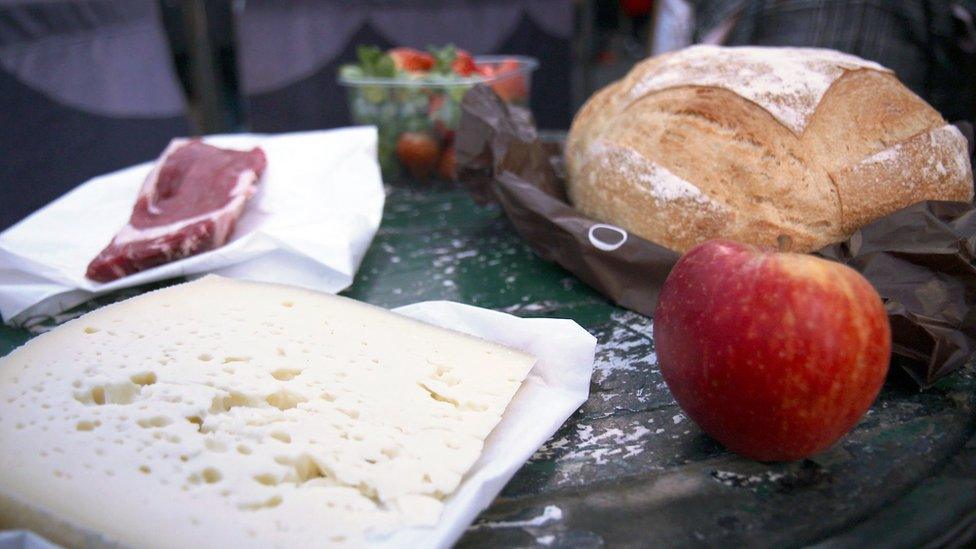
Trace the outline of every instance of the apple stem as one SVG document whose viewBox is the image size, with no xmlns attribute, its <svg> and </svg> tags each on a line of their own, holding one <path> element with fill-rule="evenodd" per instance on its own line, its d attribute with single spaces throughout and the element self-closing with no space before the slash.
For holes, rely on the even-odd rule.
<svg viewBox="0 0 976 549">
<path fill-rule="evenodd" d="M 790 252 L 792 248 L 792 238 L 788 235 L 782 234 L 777 237 L 778 250 L 782 253 Z"/>
</svg>

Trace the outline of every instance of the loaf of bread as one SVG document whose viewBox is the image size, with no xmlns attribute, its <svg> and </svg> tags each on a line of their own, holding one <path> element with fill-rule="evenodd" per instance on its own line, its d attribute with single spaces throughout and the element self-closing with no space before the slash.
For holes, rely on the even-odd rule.
<svg viewBox="0 0 976 549">
<path fill-rule="evenodd" d="M 879 65 L 847 54 L 821 49 L 697 46 L 642 61 L 627 76 L 596 93 L 576 116 L 567 142 L 568 194 L 576 208 L 597 220 L 612 223 L 679 253 L 709 238 L 725 237 L 748 243 L 807 252 L 841 240 L 866 223 L 922 200 L 972 201 L 973 179 L 965 138 L 924 101 L 901 84 L 892 72 Z"/>
</svg>

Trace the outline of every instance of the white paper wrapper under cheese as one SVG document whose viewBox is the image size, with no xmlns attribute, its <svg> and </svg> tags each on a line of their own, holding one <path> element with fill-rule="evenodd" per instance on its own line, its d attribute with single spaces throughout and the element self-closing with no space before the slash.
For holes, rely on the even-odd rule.
<svg viewBox="0 0 976 549">
<path fill-rule="evenodd" d="M 23 531 L 4 531 L 0 533 L 0 549 L 59 549 L 59 547 L 53 544 L 31 532 Z"/>
<path fill-rule="evenodd" d="M 491 430 L 534 359 L 529 355 L 442 330 L 348 300 L 302 290 L 209 277 L 103 308 L 40 337 L 0 362 L 0 493 L 42 508 L 44 513 L 75 525 L 76 533 L 90 542 L 93 530 L 135 545 L 306 546 L 327 542 L 389 546 L 448 546 L 521 465 L 586 398 L 595 340 L 572 321 L 521 318 L 450 303 L 418 304 L 402 312 L 532 353 L 539 361 L 481 451 L 481 442 Z"/>
<path fill-rule="evenodd" d="M 88 181 L 0 235 L 0 315 L 7 324 L 22 324 L 37 315 L 54 315 L 106 292 L 174 277 L 214 273 L 240 279 L 290 284 L 335 294 L 349 285 L 380 223 L 385 196 L 376 157 L 376 129 L 367 127 L 268 136 L 247 134 L 205 137 L 207 144 L 242 150 L 261 145 L 269 163 L 228 244 L 218 249 L 170 263 L 101 285 L 84 277 L 87 265 L 128 221 L 137 194 L 153 163 L 149 162 Z"/>
</svg>

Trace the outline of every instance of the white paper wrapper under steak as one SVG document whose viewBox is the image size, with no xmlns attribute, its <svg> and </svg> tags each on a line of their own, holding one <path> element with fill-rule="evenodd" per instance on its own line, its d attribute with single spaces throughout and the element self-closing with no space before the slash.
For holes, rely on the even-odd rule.
<svg viewBox="0 0 976 549">
<path fill-rule="evenodd" d="M 212 273 L 238 279 L 289 284 L 333 294 L 349 286 L 380 224 L 385 196 L 376 157 L 377 135 L 374 127 L 362 127 L 276 135 L 247 134 L 204 137 L 206 144 L 244 150 L 260 145 L 268 158 L 268 166 L 229 241 L 222 247 L 102 284 L 84 278 L 87 265 L 128 221 L 137 193 L 154 162 L 149 162 L 91 179 L 0 235 L 0 315 L 7 324 L 22 325 L 37 317 L 55 315 L 99 295 L 116 290 L 180 276 L 196 276 Z"/>
</svg>

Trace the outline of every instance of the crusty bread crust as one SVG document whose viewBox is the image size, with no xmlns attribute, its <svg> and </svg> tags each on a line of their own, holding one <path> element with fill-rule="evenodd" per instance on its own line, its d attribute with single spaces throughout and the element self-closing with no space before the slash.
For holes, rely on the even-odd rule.
<svg viewBox="0 0 976 549">
<path fill-rule="evenodd" d="M 568 196 L 580 211 L 598 220 L 613 223 L 670 249 L 683 251 L 709 238 L 723 237 L 768 247 L 782 246 L 785 241 L 795 251 L 812 251 L 845 238 L 864 223 L 925 199 L 972 200 L 973 181 L 963 136 L 884 68 L 852 56 L 826 50 L 697 47 L 653 58 L 636 66 L 626 77 L 596 93 L 576 116 L 567 142 Z"/>
</svg>

